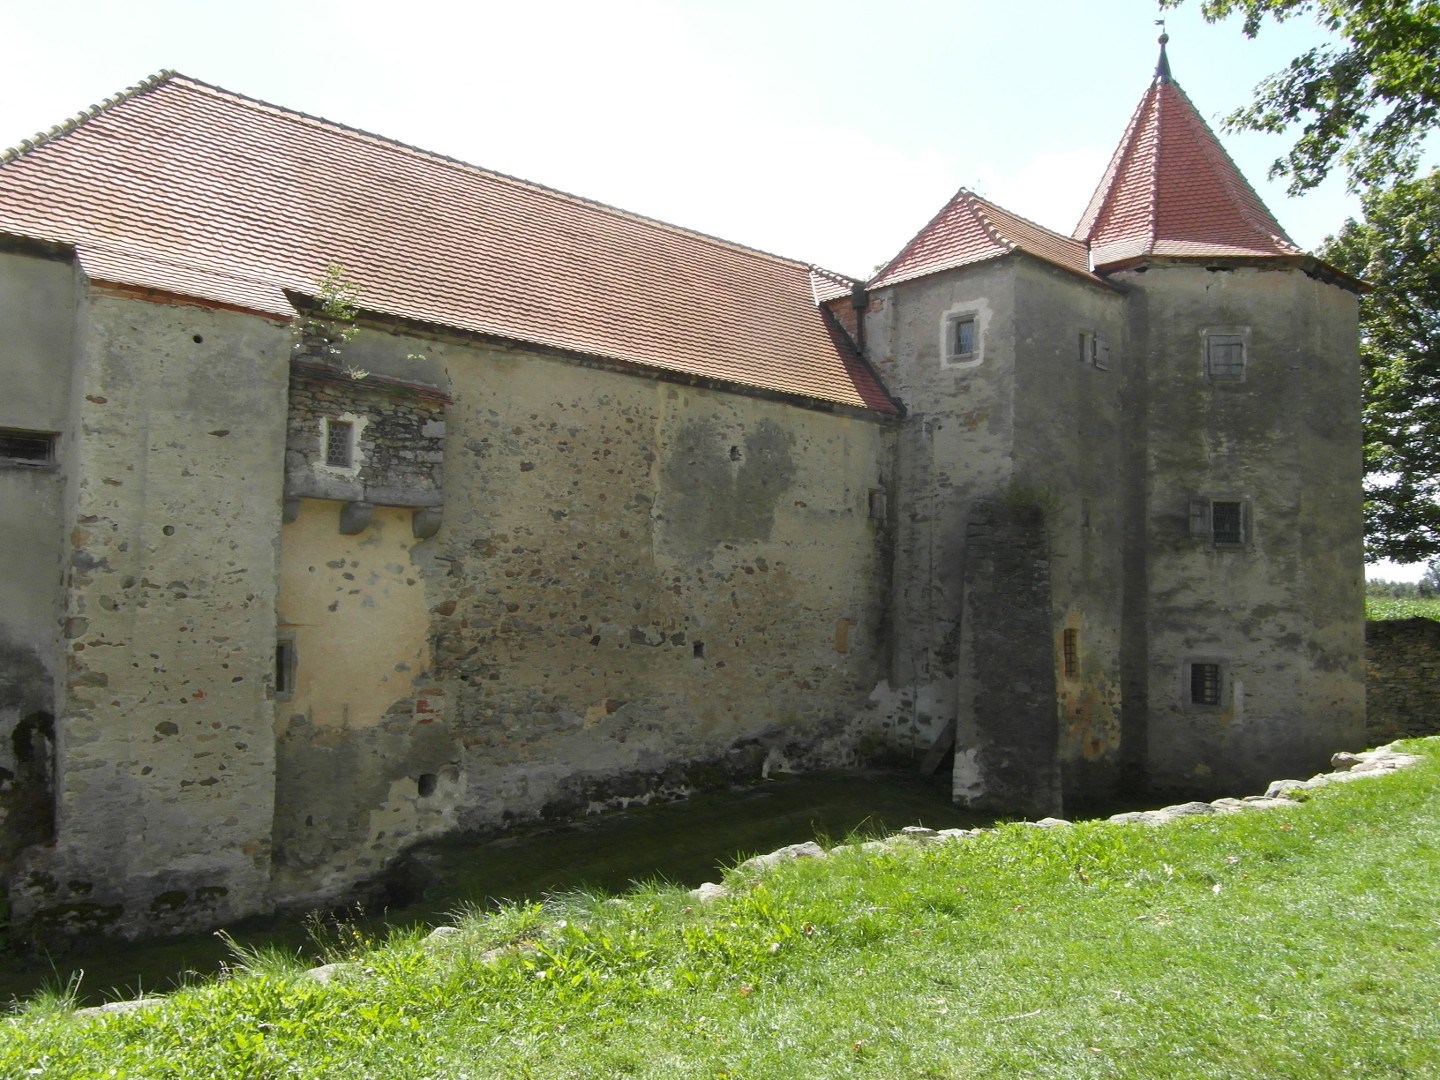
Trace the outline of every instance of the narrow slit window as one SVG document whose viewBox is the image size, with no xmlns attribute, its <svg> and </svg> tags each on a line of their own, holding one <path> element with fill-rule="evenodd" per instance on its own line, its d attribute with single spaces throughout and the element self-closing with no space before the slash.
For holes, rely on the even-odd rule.
<svg viewBox="0 0 1440 1080">
<path fill-rule="evenodd" d="M 347 468 L 352 466 L 354 457 L 353 446 L 353 425 L 350 421 L 328 420 L 326 425 L 325 442 L 325 464 L 330 467 Z"/>
<path fill-rule="evenodd" d="M 887 516 L 887 506 L 886 493 L 881 489 L 870 489 L 868 496 L 868 515 L 871 520 L 878 521 L 885 521 Z"/>
<path fill-rule="evenodd" d="M 296 657 L 295 642 L 291 636 L 277 638 L 275 650 L 274 686 L 277 697 L 287 697 L 292 694 L 294 689 Z"/>
<path fill-rule="evenodd" d="M 1063 631 L 1062 640 L 1062 652 L 1064 677 L 1073 680 L 1079 678 L 1078 629 L 1074 628 L 1067 628 Z"/>
<path fill-rule="evenodd" d="M 1221 704 L 1221 690 L 1222 686 L 1221 667 L 1220 663 L 1203 662 L 1190 664 L 1190 700 L 1192 704 L 1215 706 Z"/>
</svg>

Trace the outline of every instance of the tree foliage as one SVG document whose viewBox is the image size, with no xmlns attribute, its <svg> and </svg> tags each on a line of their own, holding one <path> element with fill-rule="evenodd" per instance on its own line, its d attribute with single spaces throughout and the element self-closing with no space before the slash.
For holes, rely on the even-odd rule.
<svg viewBox="0 0 1440 1080">
<path fill-rule="evenodd" d="M 1316 187 L 1337 163 L 1345 169 L 1352 188 L 1374 187 L 1415 172 L 1423 139 L 1435 128 L 1440 112 L 1440 0 L 1202 0 L 1201 13 L 1211 23 L 1239 13 L 1246 36 L 1256 37 L 1267 18 L 1278 22 L 1309 14 L 1334 35 L 1336 42 L 1309 50 L 1257 86 L 1254 101 L 1226 118 L 1228 129 L 1278 132 L 1303 125 L 1291 150 L 1271 167 L 1271 177 L 1288 177 L 1291 195 Z M 1160 0 L 1162 8 L 1178 7 L 1185 0 Z"/>
<path fill-rule="evenodd" d="M 1361 305 L 1361 353 L 1366 379 L 1365 427 L 1367 483 L 1367 533 L 1372 556 L 1411 562 L 1440 557 L 1440 169 L 1426 176 L 1397 182 L 1390 190 L 1368 192 L 1362 199 L 1364 220 L 1349 220 L 1338 235 L 1327 240 L 1319 255 L 1332 264 L 1375 285 Z"/>
</svg>

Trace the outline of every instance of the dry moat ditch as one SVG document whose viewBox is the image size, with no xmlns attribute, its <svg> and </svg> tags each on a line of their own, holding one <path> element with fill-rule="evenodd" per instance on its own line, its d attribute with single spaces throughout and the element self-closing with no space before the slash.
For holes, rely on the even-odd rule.
<svg viewBox="0 0 1440 1080">
<path fill-rule="evenodd" d="M 435 925 L 464 905 L 531 900 L 582 887 L 619 893 L 637 881 L 660 879 L 691 888 L 717 876 L 717 868 L 779 846 L 818 837 L 839 841 L 854 833 L 885 835 L 912 824 L 940 828 L 973 828 L 993 823 L 993 818 L 961 810 L 949 802 L 948 783 L 928 783 L 910 775 L 833 773 L 779 778 L 751 786 L 696 794 L 685 800 L 598 815 L 565 824 L 518 829 L 499 836 L 459 837 L 421 846 L 370 894 L 369 901 L 322 916 L 298 912 L 251 920 L 225 928 L 243 946 L 273 943 L 315 958 L 322 951 L 315 934 L 317 919 L 329 928 L 320 935 L 332 940 L 337 933 L 377 936 L 386 926 Z M 64 987 L 77 981 L 84 1005 L 169 989 L 220 972 L 232 955 L 219 936 L 206 934 L 153 942 L 78 947 L 60 956 L 0 956 L 0 1003 L 28 996 L 46 985 Z"/>
</svg>

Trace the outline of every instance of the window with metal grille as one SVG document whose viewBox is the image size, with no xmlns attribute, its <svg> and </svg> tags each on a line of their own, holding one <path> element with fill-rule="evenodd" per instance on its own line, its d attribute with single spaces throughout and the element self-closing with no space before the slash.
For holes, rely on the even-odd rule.
<svg viewBox="0 0 1440 1080">
<path fill-rule="evenodd" d="M 45 465 L 54 461 L 54 455 L 56 438 L 55 434 L 4 428 L 0 428 L 0 460 L 13 464 Z"/>
<path fill-rule="evenodd" d="M 1203 662 L 1190 664 L 1190 700 L 1192 704 L 1207 705 L 1219 705 L 1221 701 L 1222 675 L 1220 663 Z"/>
<path fill-rule="evenodd" d="M 1072 628 L 1067 628 L 1063 631 L 1062 640 L 1062 647 L 1063 669 L 1065 678 L 1073 680 L 1079 678 L 1078 637 L 1078 629 Z"/>
<path fill-rule="evenodd" d="M 349 468 L 353 462 L 353 423 L 346 421 L 328 420 L 326 426 L 325 449 L 325 462 L 328 467 Z"/>
<path fill-rule="evenodd" d="M 1243 503 L 1238 501 L 1217 501 L 1210 503 L 1211 533 L 1213 543 L 1218 546 L 1225 545 L 1236 546 L 1244 544 L 1244 524 Z"/>
<path fill-rule="evenodd" d="M 945 361 L 952 364 L 978 362 L 980 346 L 977 314 L 965 313 L 947 317 L 945 329 Z"/>
<path fill-rule="evenodd" d="M 1206 334 L 1205 339 L 1206 362 L 1208 377 L 1219 380 L 1237 380 L 1244 378 L 1246 365 L 1245 342 L 1243 335 L 1233 334 Z"/>
</svg>

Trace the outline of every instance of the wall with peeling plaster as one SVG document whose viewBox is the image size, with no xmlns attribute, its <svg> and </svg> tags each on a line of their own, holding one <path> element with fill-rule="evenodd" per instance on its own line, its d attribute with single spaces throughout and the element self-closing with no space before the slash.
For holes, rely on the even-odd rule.
<svg viewBox="0 0 1440 1080">
<path fill-rule="evenodd" d="M 1292 268 L 1165 266 L 1115 275 L 1117 288 L 1095 283 L 1019 255 L 920 278 L 875 293 L 866 324 L 876 366 L 910 413 L 898 436 L 894 487 L 896 550 L 891 665 L 872 702 L 887 739 L 918 753 L 956 725 L 954 789 L 959 802 L 1054 810 L 1054 776 L 1065 798 L 1102 799 L 1127 788 L 1198 792 L 1320 766 L 1333 747 L 1359 741 L 1363 719 L 1359 392 L 1353 295 Z M 1225 551 L 1190 534 L 1189 509 L 1195 497 L 1245 500 L 1249 534 L 1243 548 Z M 1204 366 L 1204 333 L 1240 328 L 1247 337 L 1251 364 L 1242 382 L 1211 381 Z M 981 344 L 975 362 L 946 364 L 943 337 L 947 316 L 974 314 Z M 1187 664 L 1198 661 L 1223 665 L 1226 701 L 1221 707 L 1191 706 Z M 1023 530 L 1024 509 L 1039 513 L 1029 568 L 997 554 L 1002 534 L 1015 555 L 1032 547 Z M 1010 594 L 994 583 L 1008 574 Z"/>
<path fill-rule="evenodd" d="M 1359 745 L 1364 728 L 1361 478 L 1360 389 L 1354 295 L 1292 269 L 1202 268 L 1191 264 L 1115 276 L 1138 293 L 1131 333 L 1144 377 L 1145 442 L 1137 450 L 1132 476 L 1144 482 L 1136 501 L 1146 559 L 1130 562 L 1132 593 L 1145 597 L 1144 618 L 1135 635 L 1138 691 L 1148 703 L 1145 766 L 1151 785 L 1179 791 L 1217 789 L 1320 768 L 1336 746 Z M 1243 547 L 1222 549 L 1190 534 L 1188 501 L 1196 496 L 1245 499 L 1248 531 Z M 1209 328 L 1233 328 L 1249 335 L 1245 379 L 1223 382 L 1206 378 L 1202 337 Z M 1217 707 L 1189 704 L 1185 665 L 1192 658 L 1223 664 L 1225 700 Z"/>
<path fill-rule="evenodd" d="M 1044 513 L 1051 592 L 1045 651 L 1053 676 L 1046 682 L 1056 698 L 1058 772 L 1067 798 L 1111 798 L 1120 779 L 1123 729 L 1119 675 L 1124 590 L 1117 588 L 1126 566 L 1124 478 L 1131 425 L 1126 391 L 1128 368 L 1127 298 L 1116 290 L 1091 283 L 1037 261 L 1015 261 L 1017 306 L 1027 314 L 1017 325 L 1016 434 L 1017 483 L 1008 503 L 1036 505 Z M 1075 672 L 1067 675 L 1064 654 L 1064 632 L 1074 630 Z"/>
<path fill-rule="evenodd" d="M 60 663 L 58 632 L 64 493 L 60 459 L 70 448 L 58 435 L 66 430 L 71 395 L 69 366 L 54 359 L 70 355 L 78 286 L 73 268 L 63 261 L 0 253 L 0 326 L 5 327 L 0 339 L 0 427 L 56 435 L 54 463 L 32 463 L 0 459 L 0 548 L 6 563 L 0 577 L 0 880 L 7 876 L 17 855 L 27 846 L 50 841 L 54 828 L 53 790 L 55 685 Z"/>
<path fill-rule="evenodd" d="M 90 931 L 130 936 L 204 926 L 283 903 L 323 903 L 378 875 L 418 839 L 647 801 L 778 769 L 847 764 L 878 748 L 917 759 L 954 725 L 953 791 L 964 802 L 1053 812 L 1063 799 L 1104 797 L 1128 781 L 1179 789 L 1301 771 L 1312 756 L 1358 740 L 1364 700 L 1360 673 L 1359 444 L 1353 298 L 1296 272 L 1157 267 L 1110 288 L 1016 255 L 878 290 L 865 317 L 873 364 L 909 413 L 901 421 L 791 404 L 611 368 L 586 358 L 373 325 L 347 346 L 343 361 L 373 373 L 358 382 L 323 369 L 284 322 L 80 283 L 62 260 L 0 255 L 0 314 L 19 327 L 0 362 L 18 389 L 0 423 L 58 433 L 56 467 L 0 470 L 0 527 L 26 572 L 6 577 L 0 616 L 0 806 L 12 831 L 0 858 L 14 912 L 36 940 Z M 1254 523 L 1244 550 L 1216 551 L 1188 533 L 1185 510 L 1195 492 L 1240 492 Z M 1212 386 L 1203 375 L 1201 334 L 1212 326 L 1248 326 L 1252 362 L 1244 385 Z M 1200 711 L 1185 703 L 1183 665 L 1197 655 L 1226 663 L 1227 705 Z M 945 319 L 963 311 L 979 321 L 976 363 L 944 362 Z M 354 464 L 326 466 L 323 436 L 329 419 L 353 421 Z M 1082 333 L 1108 345 L 1109 369 L 1079 354 Z"/>
<path fill-rule="evenodd" d="M 396 358 L 421 357 L 445 388 L 443 524 L 433 539 L 415 540 L 408 512 L 377 507 L 371 526 L 355 536 L 337 536 L 337 502 L 306 499 L 283 532 L 280 617 L 295 641 L 295 689 L 277 708 L 280 729 L 274 870 L 286 896 L 321 896 L 375 873 L 414 841 L 454 828 L 490 828 L 678 793 L 767 768 L 842 763 L 853 750 L 853 724 L 875 679 L 882 527 L 870 517 L 870 492 L 883 486 L 890 436 L 886 425 L 604 371 L 524 353 L 376 333 L 354 363 L 403 378 L 418 373 Z"/>
<path fill-rule="evenodd" d="M 268 691 L 272 668 L 282 459 L 276 452 L 284 437 L 288 328 L 238 313 L 140 302 L 91 288 L 81 299 L 74 329 L 72 411 L 64 429 L 65 518 L 70 533 L 58 613 L 63 635 L 63 692 L 56 722 L 58 760 L 55 845 L 24 852 L 11 881 L 10 898 L 17 921 L 34 920 L 42 937 L 92 931 L 132 935 L 164 928 L 200 928 L 266 906 L 274 778 L 273 717 Z"/>
<path fill-rule="evenodd" d="M 867 335 L 879 375 L 908 411 L 898 436 L 894 480 L 890 495 L 895 534 L 894 580 L 891 597 L 894 638 L 884 682 L 876 688 L 874 704 L 881 736 L 902 752 L 917 757 L 955 721 L 967 514 L 973 500 L 1008 490 L 1015 478 L 1014 438 L 1016 330 L 1014 260 L 1000 260 L 876 291 L 867 314 Z M 977 313 L 980 363 L 949 368 L 942 361 L 945 316 L 954 310 Z"/>
</svg>

